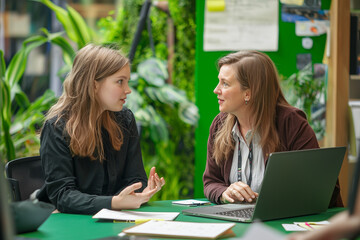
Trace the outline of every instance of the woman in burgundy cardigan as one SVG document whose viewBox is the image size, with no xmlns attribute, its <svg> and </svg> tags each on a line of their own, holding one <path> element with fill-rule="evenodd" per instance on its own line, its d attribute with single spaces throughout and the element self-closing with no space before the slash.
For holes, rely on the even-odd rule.
<svg viewBox="0 0 360 240">
<path fill-rule="evenodd" d="M 220 113 L 215 118 L 211 126 L 207 148 L 207 163 L 203 178 L 205 196 L 214 203 L 253 202 L 258 196 L 258 192 L 261 186 L 268 157 L 271 152 L 318 148 L 319 146 L 314 132 L 308 123 L 304 112 L 289 105 L 285 99 L 280 87 L 278 74 L 275 65 L 267 55 L 256 51 L 242 51 L 230 54 L 220 59 L 218 63 L 219 71 L 219 82 L 214 91 L 218 99 Z M 329 207 L 343 206 L 338 182 L 337 182 Z"/>
</svg>

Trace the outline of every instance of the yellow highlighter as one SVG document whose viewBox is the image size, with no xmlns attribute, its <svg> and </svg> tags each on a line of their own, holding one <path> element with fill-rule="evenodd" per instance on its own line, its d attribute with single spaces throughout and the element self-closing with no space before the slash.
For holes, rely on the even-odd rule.
<svg viewBox="0 0 360 240">
<path fill-rule="evenodd" d="M 136 221 L 135 219 L 135 224 L 138 224 L 146 222 L 152 220 L 160 221 L 164 221 L 164 219 L 137 219 Z"/>
</svg>

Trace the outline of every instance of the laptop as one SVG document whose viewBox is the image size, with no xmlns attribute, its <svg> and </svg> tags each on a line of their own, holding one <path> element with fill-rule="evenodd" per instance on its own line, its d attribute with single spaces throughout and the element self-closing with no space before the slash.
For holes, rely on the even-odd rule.
<svg viewBox="0 0 360 240">
<path fill-rule="evenodd" d="M 226 204 L 188 209 L 181 211 L 185 215 L 198 216 L 240 222 L 251 222 L 255 220 L 259 220 L 264 221 L 268 220 L 292 217 L 320 213 L 327 210 L 343 161 L 346 149 L 345 147 L 335 147 L 331 148 L 324 148 L 283 152 L 277 152 L 270 154 L 267 164 L 262 185 L 256 203 L 238 204 Z"/>
</svg>

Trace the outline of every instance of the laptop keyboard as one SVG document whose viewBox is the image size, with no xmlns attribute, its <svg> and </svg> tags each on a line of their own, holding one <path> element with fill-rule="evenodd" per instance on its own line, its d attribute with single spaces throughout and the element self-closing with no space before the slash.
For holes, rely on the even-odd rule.
<svg viewBox="0 0 360 240">
<path fill-rule="evenodd" d="M 232 211 L 218 212 L 214 214 L 220 215 L 236 217 L 240 218 L 244 218 L 251 219 L 254 212 L 254 208 L 246 208 L 248 209 L 231 210 Z"/>
</svg>

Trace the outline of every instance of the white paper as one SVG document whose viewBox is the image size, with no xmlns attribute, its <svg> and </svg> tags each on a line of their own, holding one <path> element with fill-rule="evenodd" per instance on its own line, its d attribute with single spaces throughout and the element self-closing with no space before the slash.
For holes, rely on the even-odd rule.
<svg viewBox="0 0 360 240">
<path fill-rule="evenodd" d="M 286 231 L 308 231 L 308 229 L 306 229 L 297 225 L 300 223 L 304 223 L 302 222 L 294 222 L 294 224 L 282 224 L 282 225 Z M 325 225 L 329 224 L 329 221 L 324 220 L 326 221 L 312 222 L 313 223 L 314 223 L 318 225 Z"/>
<path fill-rule="evenodd" d="M 210 202 L 208 201 L 204 201 L 192 199 L 186 199 L 188 200 L 183 200 L 173 201 L 172 204 L 185 205 L 201 205 L 210 204 Z"/>
<path fill-rule="evenodd" d="M 225 0 L 225 11 L 211 12 L 205 8 L 204 21 L 204 37 L 203 41 L 204 51 L 229 51 L 246 49 L 250 49 L 264 51 L 278 51 L 278 41 L 279 29 L 278 25 L 279 11 L 279 0 L 244 0 L 240 1 L 236 0 Z"/>
<path fill-rule="evenodd" d="M 192 237 L 210 238 L 214 238 L 222 234 L 222 233 L 235 226 L 235 223 L 201 223 L 191 222 L 169 221 L 158 221 L 154 220 L 136 226 L 129 229 L 125 229 L 123 232 L 127 234 L 138 234 L 171 236 Z"/>
<path fill-rule="evenodd" d="M 313 222 L 310 223 L 321 225 L 325 225 L 330 224 L 330 222 L 326 220 L 325 221 Z M 303 222 L 294 222 L 294 224 L 305 223 Z"/>
<path fill-rule="evenodd" d="M 282 225 L 286 231 L 308 231 L 308 230 L 299 226 L 295 224 L 282 224 Z"/>
<path fill-rule="evenodd" d="M 181 213 L 177 212 L 150 212 L 128 211 L 116 211 L 107 209 L 103 209 L 93 216 L 93 218 L 100 219 L 107 219 L 123 221 L 127 221 L 144 220 L 148 219 L 169 220 L 173 220 Z"/>
</svg>

